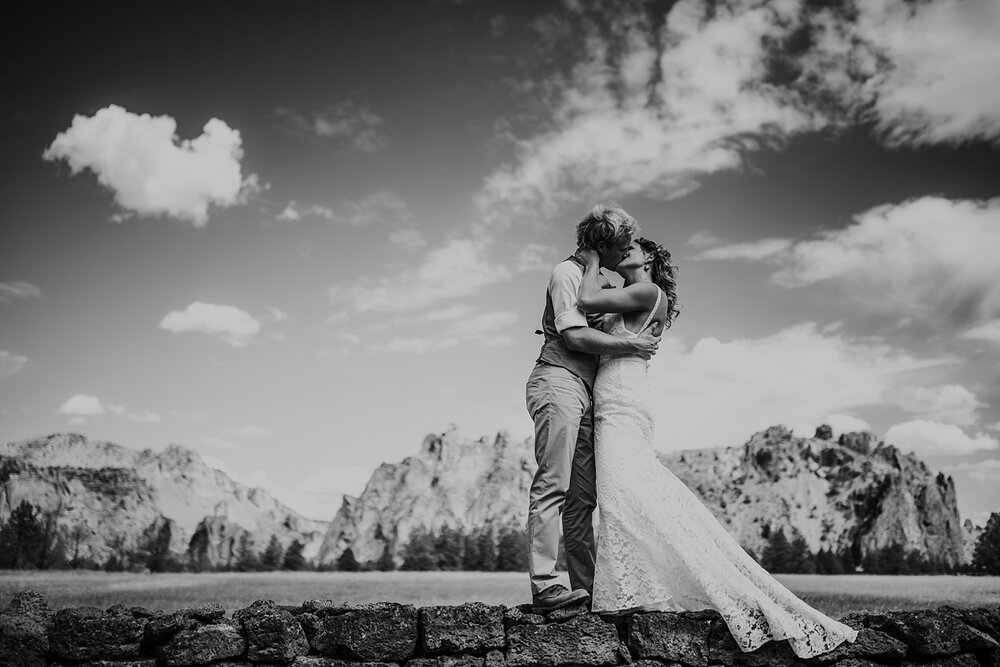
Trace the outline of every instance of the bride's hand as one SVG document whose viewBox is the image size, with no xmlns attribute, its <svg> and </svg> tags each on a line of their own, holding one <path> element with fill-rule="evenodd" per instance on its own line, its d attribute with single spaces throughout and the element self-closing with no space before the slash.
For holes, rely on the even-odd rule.
<svg viewBox="0 0 1000 667">
<path fill-rule="evenodd" d="M 575 254 L 576 258 L 586 266 L 591 264 L 595 265 L 599 264 L 600 257 L 597 251 L 591 248 L 578 248 Z"/>
<path fill-rule="evenodd" d="M 632 340 L 636 348 L 636 352 L 644 359 L 649 360 L 657 351 L 660 340 L 660 336 L 655 336 L 647 330 Z"/>
</svg>

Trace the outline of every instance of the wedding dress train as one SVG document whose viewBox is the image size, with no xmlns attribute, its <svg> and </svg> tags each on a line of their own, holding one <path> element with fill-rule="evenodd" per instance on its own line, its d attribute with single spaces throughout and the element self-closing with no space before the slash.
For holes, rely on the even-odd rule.
<svg viewBox="0 0 1000 667">
<path fill-rule="evenodd" d="M 594 612 L 718 610 L 742 651 L 752 651 L 768 641 L 787 639 L 796 655 L 803 658 L 827 652 L 845 641 L 855 641 L 858 632 L 814 609 L 795 596 L 749 556 L 684 483 L 658 461 L 654 451 L 654 427 L 649 405 L 648 362 L 636 356 L 602 357 L 594 387 L 595 445 L 597 488 L 600 519 L 592 607 Z M 605 315 L 605 331 L 618 336 L 636 336 L 649 326 L 652 313 L 638 333 L 626 330 L 621 314 Z"/>
</svg>

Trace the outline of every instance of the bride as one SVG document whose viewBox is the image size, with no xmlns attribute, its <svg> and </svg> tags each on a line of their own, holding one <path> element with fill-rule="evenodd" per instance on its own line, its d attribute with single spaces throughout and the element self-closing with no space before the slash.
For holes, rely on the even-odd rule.
<svg viewBox="0 0 1000 667">
<path fill-rule="evenodd" d="M 633 355 L 602 356 L 593 389 L 597 489 L 600 522 L 591 610 L 604 614 L 656 610 L 673 611 L 718 610 L 742 651 L 752 651 L 768 641 L 786 639 L 801 659 L 826 652 L 845 641 L 855 641 L 858 632 L 808 606 L 772 577 L 741 548 L 696 496 L 658 460 L 653 449 L 654 435 L 647 374 L 649 361 Z M 677 313 L 676 281 L 668 250 L 646 239 L 638 238 L 615 270 L 625 280 L 623 289 L 602 289 L 598 252 L 582 248 L 576 256 L 587 266 L 579 292 L 579 307 L 586 313 L 605 313 L 603 328 L 614 336 L 635 337 L 648 329 L 656 336 L 669 327 Z"/>
</svg>

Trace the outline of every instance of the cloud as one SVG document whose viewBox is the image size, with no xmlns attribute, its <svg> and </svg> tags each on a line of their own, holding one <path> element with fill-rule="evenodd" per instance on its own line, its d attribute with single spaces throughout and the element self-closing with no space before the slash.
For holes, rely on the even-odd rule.
<svg viewBox="0 0 1000 667">
<path fill-rule="evenodd" d="M 1000 139 L 1000 91 L 993 74 L 1000 69 L 1000 9 L 994 0 L 943 0 L 915 3 L 904 0 L 824 4 L 797 0 L 767 3 L 756 0 L 680 0 L 661 16 L 655 8 L 608 7 L 587 0 L 573 3 L 563 19 L 570 27 L 545 35 L 575 53 L 577 63 L 570 73 L 535 82 L 532 100 L 546 117 L 541 130 L 521 137 L 504 128 L 501 139 L 508 142 L 513 156 L 485 179 L 476 201 L 489 224 L 503 223 L 530 212 L 533 219 L 550 216 L 567 203 L 634 194 L 663 198 L 684 196 L 707 174 L 743 167 L 746 153 L 780 146 L 797 134 L 856 125 L 870 126 L 890 146 Z"/>
<path fill-rule="evenodd" d="M 513 338 L 501 331 L 518 321 L 517 315 L 508 311 L 494 311 L 472 315 L 466 306 L 457 306 L 453 308 L 434 312 L 411 323 L 448 321 L 447 326 L 430 334 L 422 335 L 395 336 L 385 343 L 375 343 L 368 346 L 371 351 L 384 352 L 429 353 L 453 348 L 466 344 L 471 344 L 481 348 L 491 348 L 513 344 Z"/>
<path fill-rule="evenodd" d="M 0 378 L 10 377 L 19 373 L 28 361 L 28 357 L 6 350 L 0 350 Z"/>
<path fill-rule="evenodd" d="M 42 298 L 42 293 L 40 288 L 26 281 L 0 282 L 0 303 L 7 303 L 16 299 L 27 298 Z"/>
<path fill-rule="evenodd" d="M 322 218 L 339 225 L 361 227 L 377 224 L 396 224 L 405 223 L 410 220 L 410 213 L 405 201 L 390 191 L 383 190 L 374 193 L 358 201 L 344 200 L 331 207 L 314 204 L 306 206 L 301 205 L 295 200 L 290 201 L 276 219 L 280 221 L 292 222 L 308 218 Z"/>
<path fill-rule="evenodd" d="M 995 318 L 978 327 L 974 327 L 966 331 L 962 334 L 962 338 L 976 340 L 982 340 L 994 343 L 1000 343 L 1000 319 Z"/>
<path fill-rule="evenodd" d="M 253 175 L 245 182 L 241 175 L 242 141 L 239 132 L 229 127 L 224 121 L 214 118 L 205 123 L 201 136 L 178 143 L 175 120 L 169 116 L 137 115 L 115 104 L 97 111 L 92 117 L 76 115 L 69 129 L 59 134 L 43 154 L 45 160 L 66 160 L 74 175 L 87 168 L 97 176 L 99 183 L 113 191 L 116 202 L 126 211 L 146 215 L 165 215 L 191 221 L 197 228 L 207 224 L 209 204 L 225 207 L 240 203 L 245 183 L 250 188 L 260 187 L 258 179 Z"/>
<path fill-rule="evenodd" d="M 829 281 L 844 286 L 855 300 L 873 311 L 931 321 L 947 321 L 957 325 L 980 322 L 1000 314 L 1000 262 L 996 261 L 992 249 L 1000 246 L 1000 198 L 987 201 L 950 200 L 937 197 L 924 197 L 899 204 L 878 206 L 857 215 L 846 228 L 821 232 L 816 239 L 796 242 L 786 239 L 772 239 L 756 244 L 723 245 L 704 250 L 697 259 L 741 259 L 772 262 L 780 267 L 772 277 L 779 286 L 798 287 Z M 991 334 L 992 328 L 974 329 L 973 337 Z"/>
<path fill-rule="evenodd" d="M 243 310 L 232 306 L 211 304 L 198 301 L 191 304 L 183 311 L 173 311 L 167 314 L 159 324 L 160 328 L 176 333 L 199 332 L 214 336 L 236 347 L 246 346 L 260 330 L 260 323 Z"/>
<path fill-rule="evenodd" d="M 463 297 L 476 293 L 482 288 L 509 279 L 510 273 L 504 266 L 491 263 L 487 255 L 488 243 L 484 240 L 454 239 L 431 249 L 415 267 L 394 272 L 379 279 L 360 281 L 350 286 L 331 286 L 328 291 L 332 304 L 344 304 L 360 312 L 408 311 L 421 309 L 443 300 Z"/>
<path fill-rule="evenodd" d="M 916 420 L 894 425 L 889 428 L 884 439 L 887 444 L 895 445 L 904 451 L 912 452 L 921 457 L 937 456 L 964 455 L 997 448 L 1000 444 L 997 439 L 982 433 L 970 437 L 962 429 L 955 425 L 925 420 Z"/>
<path fill-rule="evenodd" d="M 208 446 L 221 449 L 234 449 L 239 448 L 237 444 L 225 438 L 214 436 L 208 436 L 203 439 L 203 443 Z"/>
<path fill-rule="evenodd" d="M 983 461 L 965 462 L 943 467 L 941 472 L 952 473 L 963 473 L 974 479 L 994 481 L 995 480 L 1000 481 L 1000 460 L 994 459 L 988 459 Z"/>
<path fill-rule="evenodd" d="M 302 137 L 314 137 L 326 140 L 334 140 L 353 147 L 363 152 L 375 152 L 383 150 L 388 146 L 388 140 L 382 131 L 383 119 L 369 107 L 360 105 L 350 99 L 338 104 L 329 106 L 317 111 L 302 113 L 287 108 L 279 107 L 274 112 L 278 128 L 292 135 Z"/>
<path fill-rule="evenodd" d="M 959 143 L 979 139 L 996 142 L 1000 136 L 1000 88 L 996 84 L 996 73 L 1000 67 L 1000 4 L 992 0 L 945 0 L 917 3 L 895 1 L 857 3 L 858 16 L 853 35 L 859 37 L 888 62 L 888 66 L 879 70 L 865 85 L 871 91 L 879 126 L 891 144 Z"/>
<path fill-rule="evenodd" d="M 986 406 L 964 387 L 959 385 L 945 385 L 934 387 L 906 387 L 901 390 L 898 400 L 900 407 L 910 413 L 918 415 L 925 419 L 966 426 L 977 423 L 976 410 Z"/>
<path fill-rule="evenodd" d="M 762 338 L 725 341 L 703 337 L 688 350 L 673 338 L 665 338 L 651 364 L 650 374 L 658 447 L 667 450 L 735 445 L 744 442 L 748 434 L 779 424 L 803 429 L 798 435 L 812 436 L 815 428 L 838 413 L 849 414 L 861 407 L 891 404 L 898 387 L 908 385 L 910 373 L 951 362 L 947 359 L 920 359 L 875 339 L 853 338 L 839 331 L 823 331 L 815 323 L 803 323 Z"/>
<path fill-rule="evenodd" d="M 106 414 L 106 409 L 98 398 L 90 395 L 82 394 L 76 394 L 64 402 L 58 410 L 58 413 L 78 416 L 96 416 Z"/>
<path fill-rule="evenodd" d="M 266 309 L 270 318 L 276 322 L 283 322 L 290 321 L 291 317 L 286 312 L 279 308 L 274 306 L 267 306 Z"/>
<path fill-rule="evenodd" d="M 530 243 L 520 249 L 514 263 L 514 271 L 519 273 L 523 272 L 538 271 L 551 271 L 557 262 L 559 258 L 558 252 L 555 248 L 535 243 Z"/>
<path fill-rule="evenodd" d="M 414 228 L 410 228 L 393 231 L 389 237 L 390 242 L 404 247 L 410 250 L 416 250 L 427 245 L 427 242 L 421 230 Z"/>
</svg>

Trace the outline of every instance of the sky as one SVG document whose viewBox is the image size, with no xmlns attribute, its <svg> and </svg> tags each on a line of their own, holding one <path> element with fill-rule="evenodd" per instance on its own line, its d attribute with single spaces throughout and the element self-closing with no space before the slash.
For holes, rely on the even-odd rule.
<svg viewBox="0 0 1000 667">
<path fill-rule="evenodd" d="M 240 481 L 263 487 L 311 518 L 332 519 L 343 493 L 358 494 L 376 466 L 416 454 L 425 435 L 453 430 L 468 438 L 531 437 L 523 386 L 540 348 L 539 326 L 548 272 L 575 249 L 574 226 L 596 201 L 615 201 L 636 218 L 644 235 L 668 246 L 679 269 L 680 314 L 651 365 L 659 450 L 742 445 L 754 432 L 780 423 L 807 437 L 823 422 L 842 432 L 868 430 L 956 479 L 961 516 L 982 524 L 1000 505 L 1000 3 L 995 0 L 739 0 L 659 2 L 361 2 L 63 3 L 22 1 L 2 29 L 0 114 L 0 442 L 70 431 L 140 449 L 182 444 Z"/>
</svg>

